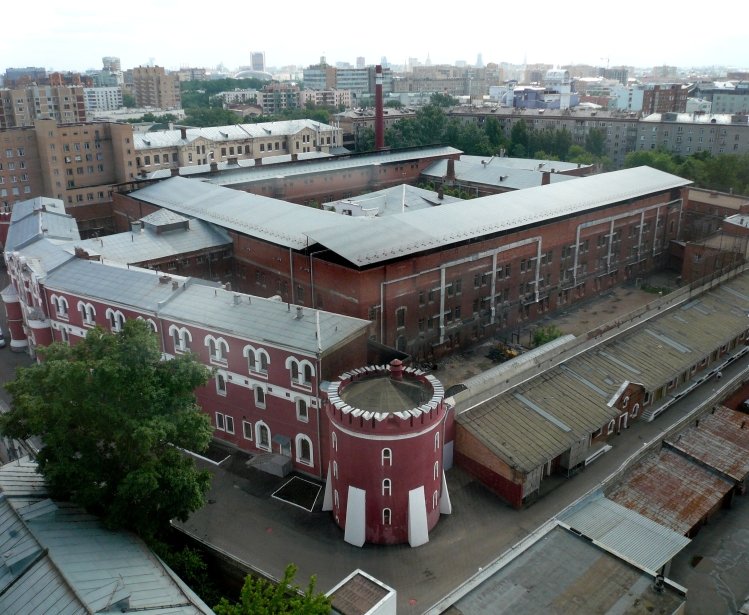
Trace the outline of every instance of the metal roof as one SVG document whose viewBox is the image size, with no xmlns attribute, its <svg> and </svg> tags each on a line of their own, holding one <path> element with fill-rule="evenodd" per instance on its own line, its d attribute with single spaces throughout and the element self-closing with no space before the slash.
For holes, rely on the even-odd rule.
<svg viewBox="0 0 749 615">
<path fill-rule="evenodd" d="M 211 164 L 195 164 L 179 168 L 179 174 L 183 176 L 200 175 L 204 174 L 209 181 L 218 185 L 236 183 L 235 174 L 241 175 L 240 171 L 253 168 L 265 167 L 280 164 L 295 162 L 290 154 L 281 154 L 283 155 L 263 156 L 260 164 L 256 164 L 255 159 L 237 158 L 236 162 L 222 161 L 216 161 L 216 169 L 220 172 L 217 177 L 211 168 Z M 332 157 L 334 153 L 314 151 L 310 152 L 301 152 L 296 155 L 296 162 L 301 161 L 328 158 Z M 165 178 L 171 176 L 171 170 L 163 169 L 160 175 L 153 174 L 150 178 Z M 229 182 L 223 182 L 222 178 L 227 178 Z"/>
<path fill-rule="evenodd" d="M 734 123 L 731 114 L 713 114 L 691 113 L 654 113 L 640 119 L 640 122 L 649 122 L 647 123 L 659 122 L 689 124 L 718 124 L 725 125 Z"/>
<path fill-rule="evenodd" d="M 389 164 L 417 160 L 433 157 L 438 158 L 460 154 L 460 150 L 447 146 L 434 146 L 421 148 L 376 152 L 365 154 L 331 156 L 323 159 L 306 161 L 302 164 L 297 163 L 274 167 L 267 167 L 263 157 L 263 164 L 246 168 L 243 164 L 241 168 L 228 169 L 219 174 L 204 176 L 205 181 L 218 185 L 228 186 L 268 180 L 279 177 L 291 179 L 296 176 L 312 175 L 329 172 L 370 167 L 374 165 Z"/>
<path fill-rule="evenodd" d="M 463 155 L 460 160 L 454 163 L 454 170 L 457 181 L 505 188 L 514 190 L 534 187 L 542 185 L 543 171 L 550 171 L 557 170 L 554 163 L 547 163 L 545 168 L 528 169 L 508 166 L 503 166 L 505 158 L 488 158 L 482 159 L 489 164 L 483 165 L 481 159 L 466 161 Z M 443 179 L 447 174 L 448 160 L 440 160 L 435 162 L 423 171 L 422 175 L 428 178 Z M 575 179 L 574 176 L 551 172 L 549 178 L 550 184 Z"/>
<path fill-rule="evenodd" d="M 558 520 L 584 536 L 597 542 L 605 548 L 633 562 L 639 567 L 656 572 L 669 562 L 690 542 L 688 538 L 604 497 L 602 493 L 598 492 L 591 497 L 582 501 L 578 505 L 559 516 Z"/>
<path fill-rule="evenodd" d="M 305 230 L 327 224 L 333 226 L 339 223 L 345 224 L 346 220 L 337 214 L 245 192 L 212 185 L 206 182 L 178 177 L 172 177 L 131 193 L 133 198 L 174 211 L 186 216 L 193 217 L 279 245 L 299 250 L 304 248 L 310 243 Z"/>
<path fill-rule="evenodd" d="M 660 593 L 653 588 L 653 576 L 633 566 L 557 525 L 536 542 L 461 596 L 447 612 L 465 615 L 496 615 L 524 613 L 572 613 L 583 615 L 614 612 L 632 615 L 645 615 L 651 612 L 674 613 L 684 602 L 684 597 L 668 585 Z"/>
<path fill-rule="evenodd" d="M 245 295 L 217 288 L 189 284 L 176 294 L 158 311 L 161 317 L 179 322 L 192 324 L 214 332 L 219 331 L 244 339 L 260 341 L 274 345 L 313 354 L 330 350 L 366 329 L 370 325 L 369 321 L 309 308 L 299 308 L 301 314 L 295 306 L 280 301 Z"/>
<path fill-rule="evenodd" d="M 113 612 L 130 609 L 163 615 L 169 613 L 190 614 L 213 613 L 206 605 L 133 534 L 106 530 L 97 519 L 68 504 L 57 504 L 39 495 L 37 465 L 25 459 L 0 467 L 0 544 L 2 559 L 0 566 L 0 612 L 21 615 Z M 28 482 L 27 494 L 22 493 L 24 477 Z M 31 504 L 23 498 L 33 498 Z"/>
<path fill-rule="evenodd" d="M 305 129 L 310 129 L 316 131 L 334 129 L 329 125 L 307 119 L 292 120 L 251 124 L 228 125 L 224 126 L 186 129 L 186 139 L 182 138 L 181 129 L 155 131 L 144 133 L 134 133 L 133 140 L 135 150 L 139 151 L 184 145 L 202 139 L 219 142 L 240 140 L 261 137 L 294 135 Z"/>
<path fill-rule="evenodd" d="M 35 272 L 40 275 L 45 275 L 72 258 L 72 255 L 65 250 L 64 245 L 57 241 L 44 238 L 32 242 L 20 249 L 21 256 L 24 258 L 28 266 Z"/>
<path fill-rule="evenodd" d="M 437 192 L 413 186 L 404 184 L 324 204 L 327 209 L 336 208 L 344 209 L 353 205 L 362 209 L 372 215 L 380 216 L 397 214 L 440 206 L 449 203 L 461 202 L 463 199 L 445 195 L 441 199 Z"/>
<path fill-rule="evenodd" d="M 230 246 L 232 242 L 227 232 L 222 228 L 197 219 L 189 220 L 187 229 L 180 228 L 162 232 L 157 232 L 151 227 L 174 223 L 186 219 L 166 210 L 161 210 L 144 219 L 147 224 L 146 228 L 93 239 L 65 243 L 65 250 L 73 255 L 75 248 L 81 248 L 91 255 L 97 255 L 121 263 L 141 263 L 223 246 Z"/>
<path fill-rule="evenodd" d="M 713 350 L 746 330 L 749 311 L 749 273 L 745 273 L 690 301 L 667 311 L 637 328 L 601 344 L 475 407 L 458 413 L 457 422 L 509 465 L 528 472 L 565 452 L 574 441 L 584 438 L 618 416 L 620 410 L 607 406 L 624 381 L 642 384 L 646 390 L 653 391 L 695 366 Z M 562 424 L 571 430 L 565 431 Z"/>
<path fill-rule="evenodd" d="M 58 239 L 78 239 L 79 235 L 76 221 L 73 217 L 65 213 L 64 206 L 60 200 L 38 197 L 36 198 L 18 203 L 14 206 L 4 250 L 11 251 L 19 249 L 39 238 Z"/>
<path fill-rule="evenodd" d="M 375 219 L 357 218 L 358 226 L 348 228 L 324 227 L 308 233 L 312 239 L 357 265 L 366 265 L 477 238 L 495 233 L 509 232 L 523 226 L 543 224 L 560 217 L 576 214 L 630 199 L 687 185 L 690 181 L 646 166 L 579 178 L 563 182 L 483 197 L 456 204 Z"/>
<path fill-rule="evenodd" d="M 522 226 L 545 223 L 559 217 L 575 214 L 629 199 L 686 185 L 691 181 L 647 167 L 639 167 L 475 199 L 467 202 L 449 203 L 439 207 L 375 218 L 340 216 L 325 211 L 238 191 L 234 191 L 179 177 L 174 177 L 133 192 L 131 197 L 287 247 L 299 249 L 317 242 L 356 265 L 362 266 L 425 251 L 495 233 L 508 232 Z M 345 160 L 333 160 L 330 165 L 345 164 Z"/>
<path fill-rule="evenodd" d="M 749 415 L 724 407 L 718 407 L 712 413 L 701 416 L 697 425 L 690 426 L 666 440 L 667 445 L 686 456 L 697 460 L 738 482 L 744 481 L 749 473 Z"/>
<path fill-rule="evenodd" d="M 102 301 L 152 313 L 156 313 L 160 303 L 168 300 L 178 291 L 185 279 L 174 276 L 174 280 L 179 280 L 178 289 L 174 289 L 172 283 L 161 283 L 162 273 L 145 269 L 129 268 L 76 258 L 74 258 L 47 276 L 45 286 L 51 292 L 67 292 L 80 297 Z"/>
<path fill-rule="evenodd" d="M 657 454 L 647 456 L 634 467 L 629 470 L 625 478 L 606 495 L 611 500 L 681 534 L 687 534 L 709 513 L 734 486 L 733 482 L 721 477 L 671 450 L 664 448 Z"/>
</svg>

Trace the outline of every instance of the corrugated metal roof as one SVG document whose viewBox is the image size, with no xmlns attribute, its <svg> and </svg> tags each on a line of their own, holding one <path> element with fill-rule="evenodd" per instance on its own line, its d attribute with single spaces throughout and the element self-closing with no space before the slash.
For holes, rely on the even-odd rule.
<svg viewBox="0 0 749 615">
<path fill-rule="evenodd" d="M 158 613 L 205 614 L 213 612 L 132 534 L 106 530 L 97 519 L 70 505 L 56 505 L 39 494 L 39 477 L 35 463 L 23 460 L 0 467 L 0 545 L 2 561 L 0 567 L 0 612 L 21 615 L 111 612 L 128 609 Z M 27 506 L 26 496 L 39 495 Z"/>
<path fill-rule="evenodd" d="M 533 545 L 521 552 L 509 562 L 459 598 L 447 612 L 463 615 L 504 615 L 554 613 L 594 614 L 615 612 L 632 615 L 653 612 L 674 613 L 684 602 L 684 597 L 669 587 L 660 593 L 653 589 L 653 577 L 563 528 L 557 525 Z"/>
<path fill-rule="evenodd" d="M 744 480 L 749 474 L 749 415 L 723 407 L 718 407 L 712 413 L 701 416 L 698 425 L 692 425 L 666 440 L 668 445 L 684 454 L 709 466 L 739 482 Z"/>
<path fill-rule="evenodd" d="M 687 303 L 651 320 L 645 325 L 612 339 L 581 354 L 476 407 L 458 414 L 457 421 L 483 444 L 511 465 L 528 472 L 565 452 L 573 441 L 584 438 L 618 416 L 619 410 L 606 405 L 625 380 L 641 384 L 651 392 L 694 367 L 713 350 L 746 330 L 749 311 L 749 274 L 745 273 Z M 560 427 L 536 412 L 536 418 L 528 416 L 529 407 L 517 401 L 518 393 L 573 430 L 574 438 L 560 434 Z"/>
<path fill-rule="evenodd" d="M 732 482 L 723 478 L 669 449 L 662 449 L 659 454 L 648 456 L 630 470 L 622 482 L 606 495 L 611 500 L 681 534 L 686 534 L 696 526 L 720 501 L 734 486 Z"/>
<path fill-rule="evenodd" d="M 640 567 L 657 572 L 670 561 L 690 542 L 688 538 L 606 498 L 600 492 L 559 516 L 559 520 L 581 534 L 598 542 L 606 548 L 630 560 Z"/>
<path fill-rule="evenodd" d="M 212 331 L 221 331 L 244 339 L 262 341 L 279 346 L 314 354 L 319 350 L 326 352 L 369 326 L 369 321 L 318 310 L 303 308 L 299 319 L 296 307 L 280 301 L 244 295 L 221 289 L 189 284 L 183 291 L 175 294 L 158 312 L 162 318 L 200 326 Z M 319 339 L 317 333 L 317 314 L 319 314 Z"/>
</svg>

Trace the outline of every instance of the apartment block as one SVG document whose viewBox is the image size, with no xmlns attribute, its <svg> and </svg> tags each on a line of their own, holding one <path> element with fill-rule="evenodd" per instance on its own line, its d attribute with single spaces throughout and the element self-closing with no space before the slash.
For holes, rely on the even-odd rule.
<svg viewBox="0 0 749 615">
<path fill-rule="evenodd" d="M 132 89 L 137 105 L 141 107 L 153 107 L 163 109 L 181 108 L 180 80 L 178 74 L 167 74 L 163 67 L 154 66 L 152 67 L 137 67 L 132 70 Z"/>
<path fill-rule="evenodd" d="M 62 123 L 84 122 L 86 118 L 85 111 L 84 88 L 80 86 L 52 85 L 29 85 L 29 86 L 11 89 L 7 88 L 0 89 L 0 130 L 18 127 L 33 126 L 36 119 L 52 119 Z"/>
<path fill-rule="evenodd" d="M 84 96 L 86 112 L 91 115 L 101 111 L 111 111 L 119 109 L 123 107 L 123 99 L 121 87 L 95 87 L 93 88 L 84 88 Z"/>
</svg>

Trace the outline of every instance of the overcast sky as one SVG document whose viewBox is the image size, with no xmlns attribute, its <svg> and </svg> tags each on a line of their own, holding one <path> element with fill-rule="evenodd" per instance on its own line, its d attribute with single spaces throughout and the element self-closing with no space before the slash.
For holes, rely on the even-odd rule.
<svg viewBox="0 0 749 615">
<path fill-rule="evenodd" d="M 391 64 L 403 64 L 410 57 L 452 64 L 461 59 L 473 65 L 481 52 L 484 62 L 616 65 L 643 67 L 674 65 L 682 67 L 722 65 L 749 69 L 749 44 L 746 32 L 746 4 L 731 0 L 714 5 L 632 0 L 625 2 L 560 2 L 534 1 L 469 2 L 382 0 L 378 3 L 255 0 L 225 0 L 218 2 L 183 0 L 78 1 L 40 0 L 34 3 L 4 1 L 0 42 L 0 72 L 9 67 L 40 66 L 57 70 L 101 69 L 101 56 L 120 56 L 124 69 L 153 62 L 172 70 L 183 66 L 214 67 L 221 63 L 232 69 L 249 63 L 250 50 L 265 51 L 268 66 L 310 65 L 325 56 L 330 64 L 340 61 L 354 63 L 359 55 L 372 65 L 385 56 Z"/>
</svg>

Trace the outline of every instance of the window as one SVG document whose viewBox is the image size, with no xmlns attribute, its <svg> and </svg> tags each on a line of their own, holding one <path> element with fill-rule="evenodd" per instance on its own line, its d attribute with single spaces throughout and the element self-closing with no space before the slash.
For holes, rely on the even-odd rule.
<svg viewBox="0 0 749 615">
<path fill-rule="evenodd" d="M 256 428 L 256 444 L 257 448 L 263 449 L 269 451 L 271 450 L 271 444 L 270 446 L 271 438 L 270 431 L 267 425 L 261 421 L 257 423 Z"/>
<path fill-rule="evenodd" d="M 630 413 L 631 418 L 635 418 L 638 416 L 640 407 L 639 403 L 635 403 L 632 408 L 631 412 Z"/>
<path fill-rule="evenodd" d="M 381 455 L 382 466 L 392 466 L 392 450 L 389 448 L 383 448 Z"/>
<path fill-rule="evenodd" d="M 234 434 L 234 418 L 228 415 L 225 415 L 226 431 L 227 433 Z"/>
<path fill-rule="evenodd" d="M 401 328 L 405 326 L 405 321 L 406 307 L 401 307 L 396 310 L 396 327 Z"/>
<path fill-rule="evenodd" d="M 225 431 L 225 425 L 224 416 L 222 413 L 216 412 L 215 415 L 215 419 L 216 429 L 220 430 Z"/>
<path fill-rule="evenodd" d="M 68 318 L 69 306 L 66 297 L 54 297 L 54 295 L 52 299 L 56 310 L 57 315 L 59 318 L 67 320 Z"/>
<path fill-rule="evenodd" d="M 382 524 L 385 525 L 391 525 L 391 521 L 392 513 L 390 508 L 384 508 L 382 511 Z"/>
<path fill-rule="evenodd" d="M 387 478 L 385 478 L 382 482 L 382 496 L 391 496 L 392 492 L 392 490 L 391 479 Z"/>
<path fill-rule="evenodd" d="M 337 451 L 337 434 L 336 432 L 332 432 L 331 437 L 331 444 L 334 451 Z"/>
<path fill-rule="evenodd" d="M 612 434 L 614 432 L 615 428 L 615 419 L 614 421 L 613 419 L 609 422 L 607 432 L 608 430 L 608 434 Z"/>
<path fill-rule="evenodd" d="M 78 308 L 81 313 L 84 326 L 93 326 L 95 323 L 95 317 L 96 313 L 93 305 L 89 304 L 83 304 L 81 301 L 78 305 Z"/>
<path fill-rule="evenodd" d="M 434 480 L 438 480 L 439 476 L 439 461 L 435 461 L 433 468 L 433 478 Z"/>
<path fill-rule="evenodd" d="M 190 350 L 191 335 L 188 330 L 184 328 L 180 329 L 173 325 L 171 325 L 169 330 L 172 338 L 175 354 L 186 352 Z"/>
<path fill-rule="evenodd" d="M 117 332 L 121 331 L 124 326 L 125 318 L 121 312 L 113 310 L 109 308 L 106 311 L 106 315 L 109 322 L 110 328 L 112 332 Z"/>
<path fill-rule="evenodd" d="M 266 392 L 262 386 L 257 386 L 254 388 L 255 398 L 255 405 L 259 408 L 266 408 Z"/>
<path fill-rule="evenodd" d="M 218 373 L 216 376 L 216 391 L 219 395 L 226 396 L 227 392 L 226 378 L 224 374 Z"/>
<path fill-rule="evenodd" d="M 435 434 L 434 443 L 435 451 L 439 450 L 440 446 L 440 433 L 438 432 L 436 433 Z"/>
<path fill-rule="evenodd" d="M 297 461 L 306 465 L 313 465 L 312 444 L 311 440 L 305 435 L 299 433 L 296 437 L 296 445 Z"/>
<path fill-rule="evenodd" d="M 296 404 L 297 414 L 297 419 L 306 423 L 309 419 L 307 402 L 303 399 L 298 399 Z"/>
<path fill-rule="evenodd" d="M 338 477 L 338 466 L 337 461 L 334 460 L 332 464 L 333 474 L 334 479 L 337 479 Z"/>
<path fill-rule="evenodd" d="M 253 431 L 252 424 L 249 422 L 244 420 L 242 421 L 243 437 L 247 440 L 253 441 Z"/>
<path fill-rule="evenodd" d="M 437 508 L 439 499 L 439 493 L 436 489 L 433 493 L 432 500 L 432 508 L 433 510 Z"/>
<path fill-rule="evenodd" d="M 60 329 L 60 333 L 61 341 L 66 344 L 69 344 L 69 334 L 66 328 L 65 327 L 61 327 Z"/>
<path fill-rule="evenodd" d="M 221 338 L 216 339 L 209 335 L 206 337 L 205 344 L 209 347 L 210 362 L 225 365 L 227 361 L 226 355 L 229 349 L 226 341 Z"/>
</svg>

